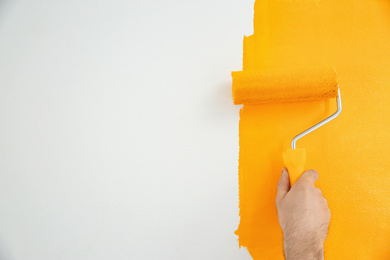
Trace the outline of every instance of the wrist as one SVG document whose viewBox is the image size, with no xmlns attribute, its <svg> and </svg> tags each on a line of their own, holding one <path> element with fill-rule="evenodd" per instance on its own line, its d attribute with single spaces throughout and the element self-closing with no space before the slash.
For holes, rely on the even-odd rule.
<svg viewBox="0 0 390 260">
<path fill-rule="evenodd" d="M 292 241 L 285 240 L 284 243 L 284 251 L 286 260 L 324 260 L 324 251 L 323 244 L 321 243 L 313 243 L 313 241 L 302 242 L 296 241 L 292 242 Z"/>
</svg>

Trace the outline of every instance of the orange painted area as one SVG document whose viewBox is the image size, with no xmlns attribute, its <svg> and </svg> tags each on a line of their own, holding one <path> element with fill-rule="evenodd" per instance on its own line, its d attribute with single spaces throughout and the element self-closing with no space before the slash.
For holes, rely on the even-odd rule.
<svg viewBox="0 0 390 260">
<path fill-rule="evenodd" d="M 255 4 L 254 34 L 244 38 L 244 48 L 243 71 L 250 71 L 284 67 L 334 65 L 341 91 L 343 110 L 340 116 L 297 142 L 297 148 L 306 148 L 306 169 L 314 168 L 321 174 L 317 184 L 327 201 L 332 214 L 328 237 L 325 243 L 325 259 L 390 259 L 390 67 L 390 1 L 383 0 L 257 0 Z M 254 259 L 283 259 L 282 233 L 278 223 L 275 201 L 277 183 L 283 166 L 282 154 L 290 146 L 291 138 L 336 111 L 336 102 L 333 98 L 318 101 L 249 105 L 244 105 L 240 112 L 240 141 L 239 170 L 240 222 L 237 232 L 240 246 L 246 246 Z"/>
</svg>

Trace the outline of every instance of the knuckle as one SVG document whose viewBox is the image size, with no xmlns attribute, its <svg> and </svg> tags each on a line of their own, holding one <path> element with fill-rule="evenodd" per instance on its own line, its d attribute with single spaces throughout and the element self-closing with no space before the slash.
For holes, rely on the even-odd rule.
<svg viewBox="0 0 390 260">
<path fill-rule="evenodd" d="M 324 198 L 322 202 L 323 204 L 323 210 L 328 214 L 330 214 L 330 210 L 328 206 L 327 200 L 325 199 Z"/>
<path fill-rule="evenodd" d="M 331 213 L 329 209 L 326 209 L 324 212 L 324 217 L 329 220 L 331 219 Z"/>
<path fill-rule="evenodd" d="M 326 208 L 328 211 L 329 209 L 328 204 L 325 200 L 323 203 L 325 209 Z"/>
</svg>

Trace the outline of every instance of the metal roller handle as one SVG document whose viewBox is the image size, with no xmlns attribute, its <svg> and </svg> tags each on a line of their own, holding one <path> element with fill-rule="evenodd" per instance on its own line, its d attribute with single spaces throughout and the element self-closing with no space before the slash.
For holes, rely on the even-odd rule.
<svg viewBox="0 0 390 260">
<path fill-rule="evenodd" d="M 296 147 L 296 141 L 302 137 L 313 131 L 327 123 L 335 118 L 341 113 L 342 109 L 342 104 L 341 102 L 340 89 L 338 85 L 338 95 L 336 100 L 337 104 L 337 111 L 333 114 L 332 115 L 313 126 L 301 133 L 294 137 L 291 144 L 292 149 L 295 149 Z"/>
</svg>

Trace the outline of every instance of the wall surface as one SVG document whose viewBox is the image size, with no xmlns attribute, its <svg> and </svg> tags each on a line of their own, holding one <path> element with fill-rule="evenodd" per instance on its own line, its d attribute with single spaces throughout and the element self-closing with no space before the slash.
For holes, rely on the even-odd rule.
<svg viewBox="0 0 390 260">
<path fill-rule="evenodd" d="M 251 259 L 246 249 L 239 249 L 235 231 L 239 223 L 238 208 L 238 129 L 239 107 L 232 105 L 230 71 L 242 69 L 242 36 L 252 34 L 253 0 L 150 1 L 132 0 L 95 1 L 87 0 L 54 1 L 0 0 L 0 252 L 0 259 L 23 260 L 176 259 L 210 259 L 239 260 Z"/>
</svg>

